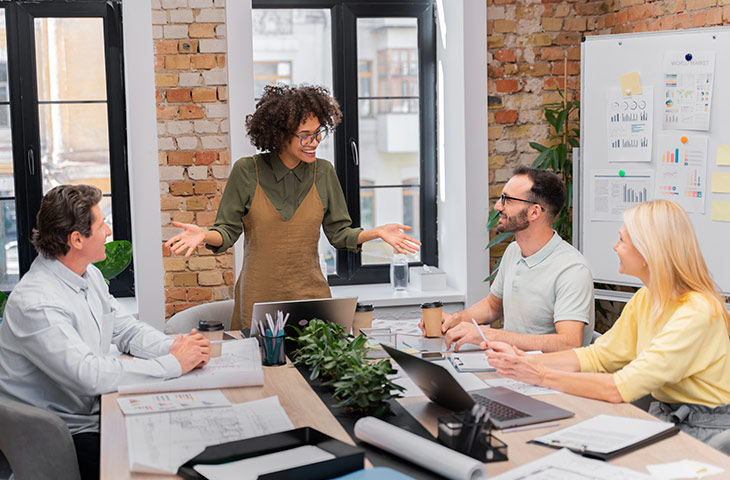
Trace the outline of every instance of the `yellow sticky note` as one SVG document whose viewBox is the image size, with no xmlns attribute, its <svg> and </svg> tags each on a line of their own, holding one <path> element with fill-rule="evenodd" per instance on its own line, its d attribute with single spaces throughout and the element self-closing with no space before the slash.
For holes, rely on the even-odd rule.
<svg viewBox="0 0 730 480">
<path fill-rule="evenodd" d="M 722 166 L 730 166 L 730 145 L 718 145 L 717 157 L 716 159 L 717 165 Z"/>
<path fill-rule="evenodd" d="M 638 72 L 630 72 L 632 73 L 622 74 L 621 77 L 621 91 L 624 96 L 637 95 L 642 93 L 642 89 L 639 74 Z"/>
<path fill-rule="evenodd" d="M 718 201 L 712 200 L 712 208 L 711 217 L 712 221 L 717 221 L 730 222 L 730 201 Z"/>
<path fill-rule="evenodd" d="M 718 172 L 712 172 L 712 192 L 717 193 L 730 193 L 730 173 Z"/>
</svg>

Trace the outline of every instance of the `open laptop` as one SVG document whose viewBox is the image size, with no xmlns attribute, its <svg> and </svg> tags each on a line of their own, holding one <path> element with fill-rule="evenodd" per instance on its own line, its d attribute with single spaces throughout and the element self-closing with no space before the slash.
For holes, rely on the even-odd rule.
<svg viewBox="0 0 730 480">
<path fill-rule="evenodd" d="M 357 297 L 349 297 L 345 298 L 329 298 L 271 302 L 264 302 L 254 303 L 252 311 L 252 320 L 259 320 L 266 326 L 266 313 L 270 314 L 275 320 L 277 311 L 282 311 L 284 315 L 289 314 L 287 326 L 295 326 L 301 330 L 307 326 L 310 320 L 317 318 L 325 321 L 332 322 L 342 325 L 351 325 L 357 304 Z M 253 336 L 257 334 L 256 322 L 252 322 L 250 335 Z M 287 329 L 286 333 L 290 336 L 294 334 L 293 330 Z"/>
<path fill-rule="evenodd" d="M 477 402 L 486 406 L 493 424 L 499 429 L 545 422 L 574 416 L 574 413 L 502 387 L 493 387 L 467 392 L 447 370 L 441 366 L 385 345 L 382 346 L 405 371 L 432 402 L 455 411 L 469 410 Z"/>
</svg>

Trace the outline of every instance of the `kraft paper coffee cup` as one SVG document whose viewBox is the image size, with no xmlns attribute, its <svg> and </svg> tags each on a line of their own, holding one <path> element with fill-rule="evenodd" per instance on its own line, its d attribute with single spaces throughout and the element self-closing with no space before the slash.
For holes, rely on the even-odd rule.
<svg viewBox="0 0 730 480">
<path fill-rule="evenodd" d="M 358 303 L 355 312 L 352 327 L 352 331 L 353 335 L 358 336 L 362 328 L 371 328 L 372 326 L 374 308 L 372 304 L 362 304 Z"/>
<path fill-rule="evenodd" d="M 198 324 L 198 331 L 212 342 L 217 341 L 215 344 L 211 343 L 211 357 L 217 357 L 221 355 L 222 347 L 221 342 L 223 338 L 224 328 L 223 323 L 218 321 L 209 321 L 201 320 Z"/>
<path fill-rule="evenodd" d="M 421 304 L 422 316 L 426 333 L 426 337 L 438 337 L 442 336 L 441 325 L 442 327 L 442 310 L 443 304 L 439 301 L 434 302 Z"/>
</svg>

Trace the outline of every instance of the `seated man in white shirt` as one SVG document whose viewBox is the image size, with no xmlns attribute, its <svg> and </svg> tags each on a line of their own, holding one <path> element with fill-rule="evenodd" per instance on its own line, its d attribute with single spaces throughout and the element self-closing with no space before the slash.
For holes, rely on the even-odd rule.
<svg viewBox="0 0 730 480">
<path fill-rule="evenodd" d="M 0 395 L 56 413 L 67 423 L 75 443 L 82 479 L 99 477 L 99 429 L 100 395 L 115 391 L 122 384 L 177 377 L 207 363 L 210 358 L 210 342 L 194 330 L 188 335 L 171 339 L 158 330 L 123 313 L 118 302 L 111 295 L 100 271 L 91 264 L 105 259 L 105 242 L 111 231 L 99 206 L 102 196 L 98 188 L 84 185 L 55 187 L 44 196 L 37 217 L 32 241 L 39 254 L 9 297 L 0 328 Z M 112 342 L 120 351 L 140 358 L 124 359 L 109 353 Z"/>
<path fill-rule="evenodd" d="M 500 214 L 497 232 L 514 232 L 515 240 L 507 248 L 502 258 L 498 273 L 491 287 L 489 296 L 463 311 L 443 315 L 442 328 L 447 346 L 454 344 L 457 351 L 464 343 L 481 344 L 482 338 L 472 319 L 484 326 L 479 327 L 489 341 L 503 341 L 526 351 L 533 350 L 552 352 L 587 346 L 591 340 L 594 327 L 594 302 L 592 274 L 582 254 L 562 239 L 552 228 L 553 221 L 565 202 L 565 187 L 558 176 L 549 171 L 519 165 L 514 171 L 495 207 Z M 489 329 L 489 324 L 504 316 L 504 329 Z"/>
</svg>

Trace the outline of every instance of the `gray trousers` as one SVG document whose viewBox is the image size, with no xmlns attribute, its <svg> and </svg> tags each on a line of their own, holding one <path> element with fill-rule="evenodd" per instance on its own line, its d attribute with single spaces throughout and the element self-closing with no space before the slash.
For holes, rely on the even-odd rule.
<svg viewBox="0 0 730 480">
<path fill-rule="evenodd" d="M 668 403 L 653 401 L 649 408 L 649 413 L 664 421 L 674 423 L 684 432 L 714 447 L 730 456 L 730 404 L 713 408 L 702 405 L 675 403 Z"/>
</svg>

